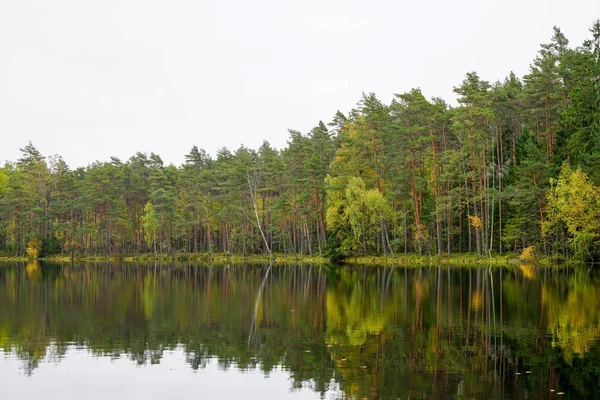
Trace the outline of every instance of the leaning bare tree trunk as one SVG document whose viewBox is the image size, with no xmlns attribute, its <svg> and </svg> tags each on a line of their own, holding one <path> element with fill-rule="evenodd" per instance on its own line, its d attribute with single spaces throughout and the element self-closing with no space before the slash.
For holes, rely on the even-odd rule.
<svg viewBox="0 0 600 400">
<path fill-rule="evenodd" d="M 247 173 L 247 180 L 252 200 L 256 222 L 258 228 L 262 237 L 265 247 L 268 253 L 271 258 L 273 257 L 272 252 L 270 248 L 262 227 L 258 212 L 257 198 L 258 178 L 251 179 L 250 175 L 251 174 Z"/>
<path fill-rule="evenodd" d="M 391 245 L 390 246 L 389 236 L 388 232 L 387 225 L 383 219 L 384 218 L 381 218 L 381 222 L 383 230 L 383 235 L 384 235 L 387 246 L 392 257 L 394 257 L 394 252 Z"/>
</svg>

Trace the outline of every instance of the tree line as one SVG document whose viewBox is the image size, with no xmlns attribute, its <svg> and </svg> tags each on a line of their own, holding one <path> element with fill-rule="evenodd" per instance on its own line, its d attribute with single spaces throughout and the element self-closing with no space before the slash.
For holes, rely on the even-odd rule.
<svg viewBox="0 0 600 400">
<path fill-rule="evenodd" d="M 0 168 L 0 252 L 9 255 L 69 254 L 88 255 L 206 253 L 339 255 L 416 253 L 437 255 L 472 252 L 480 255 L 514 252 L 533 245 L 541 254 L 583 259 L 599 258 L 600 246 L 600 20 L 593 22 L 590 39 L 574 48 L 556 26 L 550 41 L 542 46 L 524 78 L 511 73 L 503 80 L 491 83 L 470 71 L 454 89 L 458 105 L 451 106 L 441 98 L 427 98 L 418 88 L 396 95 L 388 105 L 371 93 L 365 94 L 349 113 L 337 112 L 330 123 L 319 122 L 308 134 L 290 130 L 287 147 L 277 150 L 265 141 L 257 150 L 242 146 L 235 151 L 221 148 L 214 157 L 194 145 L 181 166 L 165 165 L 158 154 L 137 153 L 126 162 L 116 158 L 72 170 L 60 156 L 45 157 L 30 143 L 22 149 L 23 157 Z"/>
</svg>

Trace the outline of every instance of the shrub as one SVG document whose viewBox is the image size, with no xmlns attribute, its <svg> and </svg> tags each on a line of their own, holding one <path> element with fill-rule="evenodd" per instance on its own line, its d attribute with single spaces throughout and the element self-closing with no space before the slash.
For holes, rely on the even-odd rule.
<svg viewBox="0 0 600 400">
<path fill-rule="evenodd" d="M 524 248 L 520 256 L 519 257 L 520 260 L 524 262 L 530 263 L 537 260 L 536 247 L 534 246 L 531 246 Z"/>
<path fill-rule="evenodd" d="M 33 259 L 37 259 L 41 254 L 43 243 L 40 239 L 35 238 L 30 240 L 29 240 L 27 244 L 26 253 L 29 257 Z"/>
</svg>

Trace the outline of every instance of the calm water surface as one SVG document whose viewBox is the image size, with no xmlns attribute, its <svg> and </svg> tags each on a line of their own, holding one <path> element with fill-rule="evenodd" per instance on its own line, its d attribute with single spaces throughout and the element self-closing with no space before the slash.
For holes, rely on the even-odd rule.
<svg viewBox="0 0 600 400">
<path fill-rule="evenodd" d="M 453 398 L 600 399 L 600 274 L 591 268 L 559 269 L 526 265 L 507 269 L 492 268 L 418 267 L 329 267 L 309 266 L 76 264 L 76 265 L 28 264 L 0 264 L 0 399 L 18 399 L 48 396 L 65 399 L 145 398 L 310 399 L 422 399 Z"/>
</svg>

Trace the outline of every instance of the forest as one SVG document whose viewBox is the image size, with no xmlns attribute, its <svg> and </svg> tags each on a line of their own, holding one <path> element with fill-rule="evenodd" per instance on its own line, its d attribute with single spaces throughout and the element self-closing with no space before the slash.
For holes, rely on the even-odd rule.
<svg viewBox="0 0 600 400">
<path fill-rule="evenodd" d="M 512 73 L 494 83 L 482 80 L 476 72 L 469 72 L 455 88 L 456 106 L 436 97 L 429 99 L 417 88 L 394 96 L 388 105 L 371 93 L 363 94 L 355 108 L 345 113 L 338 111 L 328 123 L 320 121 L 309 133 L 290 130 L 287 147 L 278 150 L 265 141 L 260 148 L 220 149 L 214 157 L 195 145 L 185 156 L 183 166 L 165 165 L 159 155 L 139 152 L 126 161 L 115 158 L 72 170 L 59 155 L 45 156 L 30 142 L 23 147 L 21 158 L 0 168 L 0 255 L 34 257 L 57 254 L 70 256 L 144 254 L 171 255 L 195 253 L 317 255 L 333 258 L 355 255 L 394 256 L 400 254 L 443 255 L 471 253 L 483 256 L 512 253 L 519 254 L 524 248 L 543 256 L 594 261 L 600 258 L 600 19 L 592 24 L 589 39 L 574 48 L 556 26 L 548 43 L 542 44 L 526 75 L 521 78 Z"/>
</svg>

